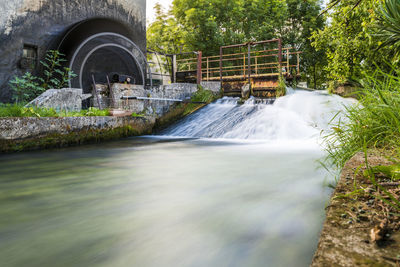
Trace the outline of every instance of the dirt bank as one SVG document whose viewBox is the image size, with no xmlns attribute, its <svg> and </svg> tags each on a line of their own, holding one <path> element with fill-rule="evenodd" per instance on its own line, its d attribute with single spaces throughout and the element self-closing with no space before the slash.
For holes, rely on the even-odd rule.
<svg viewBox="0 0 400 267">
<path fill-rule="evenodd" d="M 373 190 L 374 186 L 369 179 L 362 176 L 365 169 L 365 158 L 363 153 L 359 153 L 349 160 L 343 169 L 337 186 L 333 194 L 330 205 L 326 209 L 327 213 L 317 250 L 314 256 L 311 266 L 400 266 L 400 217 L 387 205 L 380 201 L 378 195 L 380 193 Z M 373 152 L 368 155 L 368 162 L 370 166 L 383 165 L 387 165 L 391 163 L 379 152 Z M 371 237 L 371 230 L 377 229 L 385 223 L 383 239 L 377 242 L 373 241 Z M 399 186 L 390 186 L 386 177 L 377 177 L 377 182 L 382 183 L 386 183 L 385 188 L 395 193 L 399 192 Z M 380 196 L 385 196 L 381 192 Z"/>
</svg>

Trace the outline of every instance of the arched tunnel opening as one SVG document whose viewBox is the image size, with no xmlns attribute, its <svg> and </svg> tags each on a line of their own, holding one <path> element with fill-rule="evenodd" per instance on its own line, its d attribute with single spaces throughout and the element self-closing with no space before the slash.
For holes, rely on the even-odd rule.
<svg viewBox="0 0 400 267">
<path fill-rule="evenodd" d="M 71 78 L 69 86 L 72 88 L 82 88 L 85 93 L 92 93 L 93 77 L 97 83 L 107 83 L 107 76 L 110 80 L 117 74 L 126 77 L 131 77 L 131 83 L 145 85 L 147 64 L 146 57 L 142 51 L 136 44 L 139 40 L 135 40 L 136 36 L 130 27 L 121 22 L 109 19 L 101 18 L 96 18 L 77 23 L 67 30 L 60 41 L 57 50 L 66 55 L 67 59 L 67 65 L 76 76 Z"/>
<path fill-rule="evenodd" d="M 92 74 L 96 82 L 105 84 L 107 81 L 107 75 L 111 81 L 116 73 L 131 77 L 133 78 L 131 83 L 138 84 L 142 84 L 142 79 L 140 75 L 140 71 L 138 66 L 131 54 L 127 51 L 120 47 L 110 45 L 108 46 L 100 47 L 87 56 L 87 61 L 82 64 L 81 69 L 82 73 L 79 74 L 82 81 L 82 88 L 91 88 L 92 84 Z"/>
</svg>

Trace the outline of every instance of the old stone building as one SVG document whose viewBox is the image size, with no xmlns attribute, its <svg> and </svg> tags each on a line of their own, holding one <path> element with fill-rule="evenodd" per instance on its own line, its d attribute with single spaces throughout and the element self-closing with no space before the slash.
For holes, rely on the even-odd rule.
<svg viewBox="0 0 400 267">
<path fill-rule="evenodd" d="M 20 75 L 27 71 L 40 73 L 40 62 L 48 49 L 58 50 L 66 55 L 67 59 L 66 66 L 71 68 L 77 76 L 71 80 L 70 87 L 90 90 L 92 74 L 98 82 L 106 82 L 106 76 L 117 73 L 134 77 L 135 84 L 144 84 L 146 77 L 146 0 L 0 0 L 0 102 L 10 101 L 11 93 L 8 83 L 15 75 Z"/>
</svg>

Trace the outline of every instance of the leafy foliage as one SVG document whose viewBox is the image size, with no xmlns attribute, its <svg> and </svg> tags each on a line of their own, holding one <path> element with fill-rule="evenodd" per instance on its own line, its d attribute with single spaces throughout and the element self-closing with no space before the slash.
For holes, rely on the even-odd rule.
<svg viewBox="0 0 400 267">
<path fill-rule="evenodd" d="M 185 116 L 190 114 L 197 110 L 214 101 L 219 98 L 220 98 L 220 95 L 217 95 L 213 93 L 213 92 L 209 90 L 205 90 L 202 86 L 198 86 L 198 89 L 196 93 L 192 95 L 191 100 L 191 101 L 196 103 L 188 103 L 180 104 L 177 109 L 179 111 L 179 107 L 183 107 L 183 111 L 181 115 Z"/>
<path fill-rule="evenodd" d="M 399 60 L 395 55 L 395 51 L 391 45 L 396 44 L 395 32 L 400 29 L 399 18 L 399 0 L 386 0 L 385 4 L 379 8 L 383 0 L 372 0 L 355 2 L 353 1 L 343 0 L 335 2 L 336 3 L 328 15 L 330 22 L 323 30 L 318 30 L 312 34 L 313 46 L 319 51 L 326 51 L 327 59 L 327 65 L 325 69 L 328 73 L 328 79 L 341 83 L 353 82 L 362 78 L 365 72 L 370 74 L 374 72 L 376 64 L 386 72 L 390 71 L 386 63 L 388 61 L 395 63 Z M 375 31 L 379 27 L 379 34 Z"/>
<path fill-rule="evenodd" d="M 310 87 L 317 89 L 321 88 L 326 79 L 326 71 L 324 70 L 327 60 L 324 49 L 317 51 L 312 45 L 311 36 L 314 31 L 321 29 L 325 26 L 325 18 L 322 16 L 318 16 L 321 10 L 321 3 L 318 1 L 308 1 L 286 0 L 287 9 L 286 22 L 282 30 L 281 36 L 284 44 L 289 44 L 293 47 L 302 52 L 300 56 L 300 67 L 303 74 L 303 79 L 306 80 Z"/>
<path fill-rule="evenodd" d="M 28 72 L 21 77 L 14 77 L 14 79 L 10 81 L 10 85 L 14 93 L 13 100 L 19 103 L 24 103 L 28 102 L 36 97 L 48 89 L 59 89 L 67 86 L 70 79 L 77 76 L 67 67 L 62 67 L 62 63 L 66 61 L 63 54 L 58 51 L 54 50 L 49 50 L 46 55 L 45 60 L 40 62 L 44 69 L 43 73 L 43 77 L 39 77 L 35 76 Z"/>
<path fill-rule="evenodd" d="M 41 86 L 45 89 L 58 89 L 62 88 L 68 84 L 70 78 L 76 77 L 68 67 L 62 67 L 63 62 L 67 62 L 64 58 L 65 55 L 56 50 L 49 50 L 47 53 L 44 61 L 39 61 L 44 68 L 43 74 L 44 78 L 37 78 L 42 84 Z"/>
<path fill-rule="evenodd" d="M 102 110 L 95 108 L 91 107 L 87 110 L 82 110 L 80 113 L 80 115 L 87 116 L 109 116 L 110 114 L 109 110 L 108 109 L 104 109 Z"/>
<path fill-rule="evenodd" d="M 172 13 L 180 26 L 182 24 L 183 38 L 188 49 L 194 51 L 199 50 L 203 51 L 204 55 L 213 55 L 218 52 L 220 46 L 229 44 L 242 43 L 249 41 L 271 39 L 276 37 L 280 27 L 284 24 L 285 18 L 285 2 L 277 0 L 254 0 L 250 1 L 238 0 L 202 0 L 198 1 L 182 0 L 176 0 L 173 2 Z"/>
<path fill-rule="evenodd" d="M 171 12 L 166 13 L 163 9 L 161 5 L 157 3 L 154 8 L 156 15 L 156 20 L 148 27 L 147 32 L 147 45 L 150 49 L 154 50 L 168 54 L 178 53 L 185 48 L 182 33 L 181 26 L 177 23 L 176 19 L 172 16 Z"/>
<path fill-rule="evenodd" d="M 14 93 L 13 96 L 13 100 L 18 103 L 22 103 L 27 102 L 35 97 L 45 91 L 45 89 L 39 85 L 38 80 L 39 79 L 31 74 L 32 73 L 27 72 L 21 77 L 14 77 L 14 79 L 10 81 L 10 86 Z"/>
<path fill-rule="evenodd" d="M 400 51 L 400 0 L 386 0 L 379 8 L 377 12 L 378 16 L 379 23 L 377 24 L 378 32 L 376 36 L 382 40 L 381 47 L 393 46 L 396 51 L 397 55 Z"/>
</svg>

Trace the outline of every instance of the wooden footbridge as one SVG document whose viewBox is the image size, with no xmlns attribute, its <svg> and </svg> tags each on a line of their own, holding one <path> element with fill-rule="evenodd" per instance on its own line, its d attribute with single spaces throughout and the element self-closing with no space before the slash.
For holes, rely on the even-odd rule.
<svg viewBox="0 0 400 267">
<path fill-rule="evenodd" d="M 250 94 L 257 97 L 275 97 L 280 75 L 287 80 L 297 79 L 300 75 L 300 52 L 296 51 L 292 48 L 286 48 L 282 47 L 281 39 L 273 39 L 264 41 L 225 46 L 220 47 L 220 54 L 213 56 L 203 57 L 201 52 L 184 53 L 177 55 L 173 58 L 173 75 L 174 82 L 186 82 L 217 81 L 221 82 L 224 95 L 233 96 L 240 96 L 245 85 L 250 85 Z"/>
</svg>

